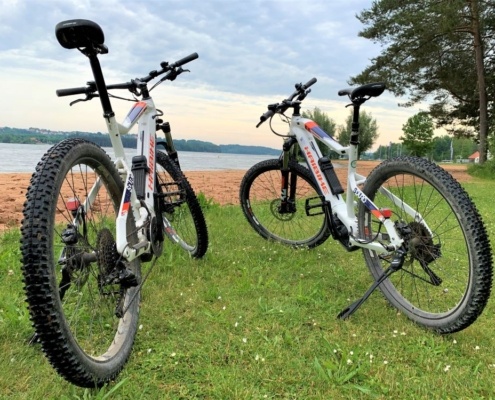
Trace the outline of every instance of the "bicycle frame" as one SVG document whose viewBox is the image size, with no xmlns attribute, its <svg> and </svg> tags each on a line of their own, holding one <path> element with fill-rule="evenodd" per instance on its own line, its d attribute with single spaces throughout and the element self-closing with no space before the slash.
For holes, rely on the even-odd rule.
<svg viewBox="0 0 495 400">
<path fill-rule="evenodd" d="M 309 168 L 317 183 L 320 190 L 332 213 L 336 214 L 338 218 L 344 225 L 349 233 L 349 241 L 350 245 L 368 249 L 381 254 L 393 252 L 401 247 L 403 242 L 395 228 L 394 223 L 388 218 L 384 216 L 382 212 L 358 187 L 365 182 L 366 178 L 356 172 L 357 160 L 357 144 L 350 144 L 347 148 L 343 146 L 324 131 L 312 120 L 294 114 L 291 120 L 289 137 L 293 137 L 297 140 Z M 317 140 L 321 142 L 327 147 L 341 155 L 348 155 L 347 187 L 345 199 L 339 194 L 333 194 L 331 185 L 320 166 L 318 162 L 323 156 L 318 146 Z M 371 241 L 355 237 L 358 231 L 357 217 L 355 212 L 356 198 L 364 204 L 370 211 L 383 224 L 390 239 L 390 245 L 386 247 L 382 244 L 375 240 Z M 419 213 L 385 188 L 381 187 L 381 191 L 397 205 L 417 221 L 421 223 L 431 232 Z"/>
<path fill-rule="evenodd" d="M 116 221 L 116 239 L 117 251 L 129 261 L 131 261 L 140 255 L 150 251 L 151 245 L 142 228 L 147 219 L 155 216 L 154 203 L 156 152 L 156 141 L 155 118 L 157 114 L 152 98 L 148 98 L 135 104 L 128 114 L 123 124 L 118 124 L 114 115 L 105 119 L 115 157 L 115 164 L 125 183 L 124 190 Z M 121 138 L 122 134 L 127 134 L 138 121 L 137 156 L 146 156 L 147 164 L 143 182 L 138 182 L 144 185 L 144 198 L 139 199 L 135 188 L 136 184 L 133 172 L 128 163 Z M 130 210 L 135 218 L 139 242 L 133 249 L 129 247 L 127 241 L 126 221 Z M 96 197 L 101 183 L 98 179 L 90 190 L 87 200 L 83 206 L 85 211 L 89 209 Z"/>
</svg>

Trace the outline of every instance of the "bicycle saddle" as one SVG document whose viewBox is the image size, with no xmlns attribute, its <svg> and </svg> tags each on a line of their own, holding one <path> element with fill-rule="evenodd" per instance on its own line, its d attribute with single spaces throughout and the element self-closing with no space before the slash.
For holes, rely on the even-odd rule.
<svg viewBox="0 0 495 400">
<path fill-rule="evenodd" d="M 360 86 L 356 88 L 351 88 L 340 90 L 339 89 L 338 96 L 348 95 L 352 101 L 357 98 L 368 97 L 366 96 L 373 97 L 377 97 L 382 94 L 385 89 L 385 85 L 383 82 L 367 84 Z"/>
<path fill-rule="evenodd" d="M 93 21 L 81 19 L 74 19 L 60 22 L 55 26 L 55 32 L 57 39 L 61 46 L 67 49 L 92 47 L 99 49 L 107 48 L 104 45 L 104 34 L 100 26 Z"/>
</svg>

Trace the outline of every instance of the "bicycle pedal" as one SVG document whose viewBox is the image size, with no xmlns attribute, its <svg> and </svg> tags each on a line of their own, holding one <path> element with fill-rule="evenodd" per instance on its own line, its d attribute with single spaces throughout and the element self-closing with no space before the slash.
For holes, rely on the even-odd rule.
<svg viewBox="0 0 495 400">
<path fill-rule="evenodd" d="M 315 216 L 325 214 L 325 208 L 327 207 L 327 203 L 324 197 L 321 196 L 317 197 L 307 198 L 305 201 L 305 207 L 306 215 L 309 216 Z M 318 201 L 318 203 L 314 204 L 309 204 L 314 201 Z M 316 209 L 320 209 L 317 212 Z"/>
<path fill-rule="evenodd" d="M 178 187 L 180 185 L 176 182 L 170 182 L 166 183 L 160 183 L 159 186 L 164 190 L 160 193 L 157 194 L 161 197 L 174 196 L 178 196 L 182 194 L 182 190 Z"/>
</svg>

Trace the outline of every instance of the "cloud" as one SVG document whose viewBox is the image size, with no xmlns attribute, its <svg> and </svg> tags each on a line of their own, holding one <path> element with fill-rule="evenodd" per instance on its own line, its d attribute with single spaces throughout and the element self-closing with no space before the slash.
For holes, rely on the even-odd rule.
<svg viewBox="0 0 495 400">
<path fill-rule="evenodd" d="M 291 93 L 295 84 L 317 76 L 318 82 L 304 104 L 309 110 L 317 106 L 342 125 L 347 115 L 345 100 L 337 96 L 337 90 L 347 87 L 349 77 L 360 72 L 379 51 L 376 45 L 357 36 L 361 26 L 355 15 L 370 5 L 368 0 L 314 0 L 303 4 L 295 0 L 222 0 L 196 1 L 178 0 L 137 2 L 133 0 L 47 0 L 42 2 L 26 0 L 0 0 L 0 13 L 3 23 L 0 29 L 0 73 L 8 78 L 4 88 L 9 95 L 8 113 L 1 124 L 20 127 L 35 126 L 51 129 L 84 130 L 104 130 L 98 100 L 68 108 L 68 98 L 59 99 L 53 94 L 57 88 L 82 86 L 92 78 L 87 60 L 76 50 L 66 50 L 58 45 L 54 33 L 55 25 L 62 20 L 77 18 L 89 19 L 98 23 L 104 31 L 109 54 L 99 57 L 108 83 L 114 83 L 145 75 L 151 70 L 158 69 L 160 61 L 173 61 L 196 51 L 201 57 L 187 66 L 191 71 L 172 83 L 168 82 L 155 91 L 158 107 L 164 106 L 177 121 L 176 125 L 181 134 L 200 139 L 204 135 L 215 143 L 270 144 L 279 143 L 279 139 L 253 128 L 259 117 L 266 109 L 266 105 L 281 100 Z M 395 99 L 385 95 L 366 104 L 385 133 L 388 126 L 398 131 L 413 111 L 397 108 Z M 115 102 L 115 107 L 124 116 L 129 105 Z"/>
</svg>

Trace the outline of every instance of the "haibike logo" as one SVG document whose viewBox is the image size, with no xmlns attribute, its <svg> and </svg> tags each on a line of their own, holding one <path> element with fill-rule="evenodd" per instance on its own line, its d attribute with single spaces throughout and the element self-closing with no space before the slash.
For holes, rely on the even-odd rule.
<svg viewBox="0 0 495 400">
<path fill-rule="evenodd" d="M 155 159 L 154 161 L 155 151 L 155 141 L 153 135 L 150 136 L 149 151 L 149 156 L 148 158 L 149 162 L 148 167 L 149 171 L 148 176 L 148 186 L 149 190 L 153 191 L 154 189 L 154 165 Z"/>
<path fill-rule="evenodd" d="M 133 190 L 132 189 L 134 183 L 133 179 L 133 175 L 131 174 L 129 177 L 126 190 L 127 191 L 129 192 Z"/>
<path fill-rule="evenodd" d="M 122 205 L 121 216 L 125 216 L 128 212 L 130 207 L 131 195 L 132 189 L 134 184 L 133 175 L 131 174 L 128 179 L 124 196 L 124 200 Z"/>
<path fill-rule="evenodd" d="M 305 146 L 304 149 L 309 163 L 322 190 L 323 194 L 329 194 L 329 190 L 327 185 L 322 175 L 321 174 L 317 164 L 308 146 Z"/>
<path fill-rule="evenodd" d="M 360 199 L 363 204 L 366 204 L 368 201 L 369 200 L 365 194 L 361 192 L 358 188 L 354 188 L 353 191 L 356 196 Z"/>
</svg>

